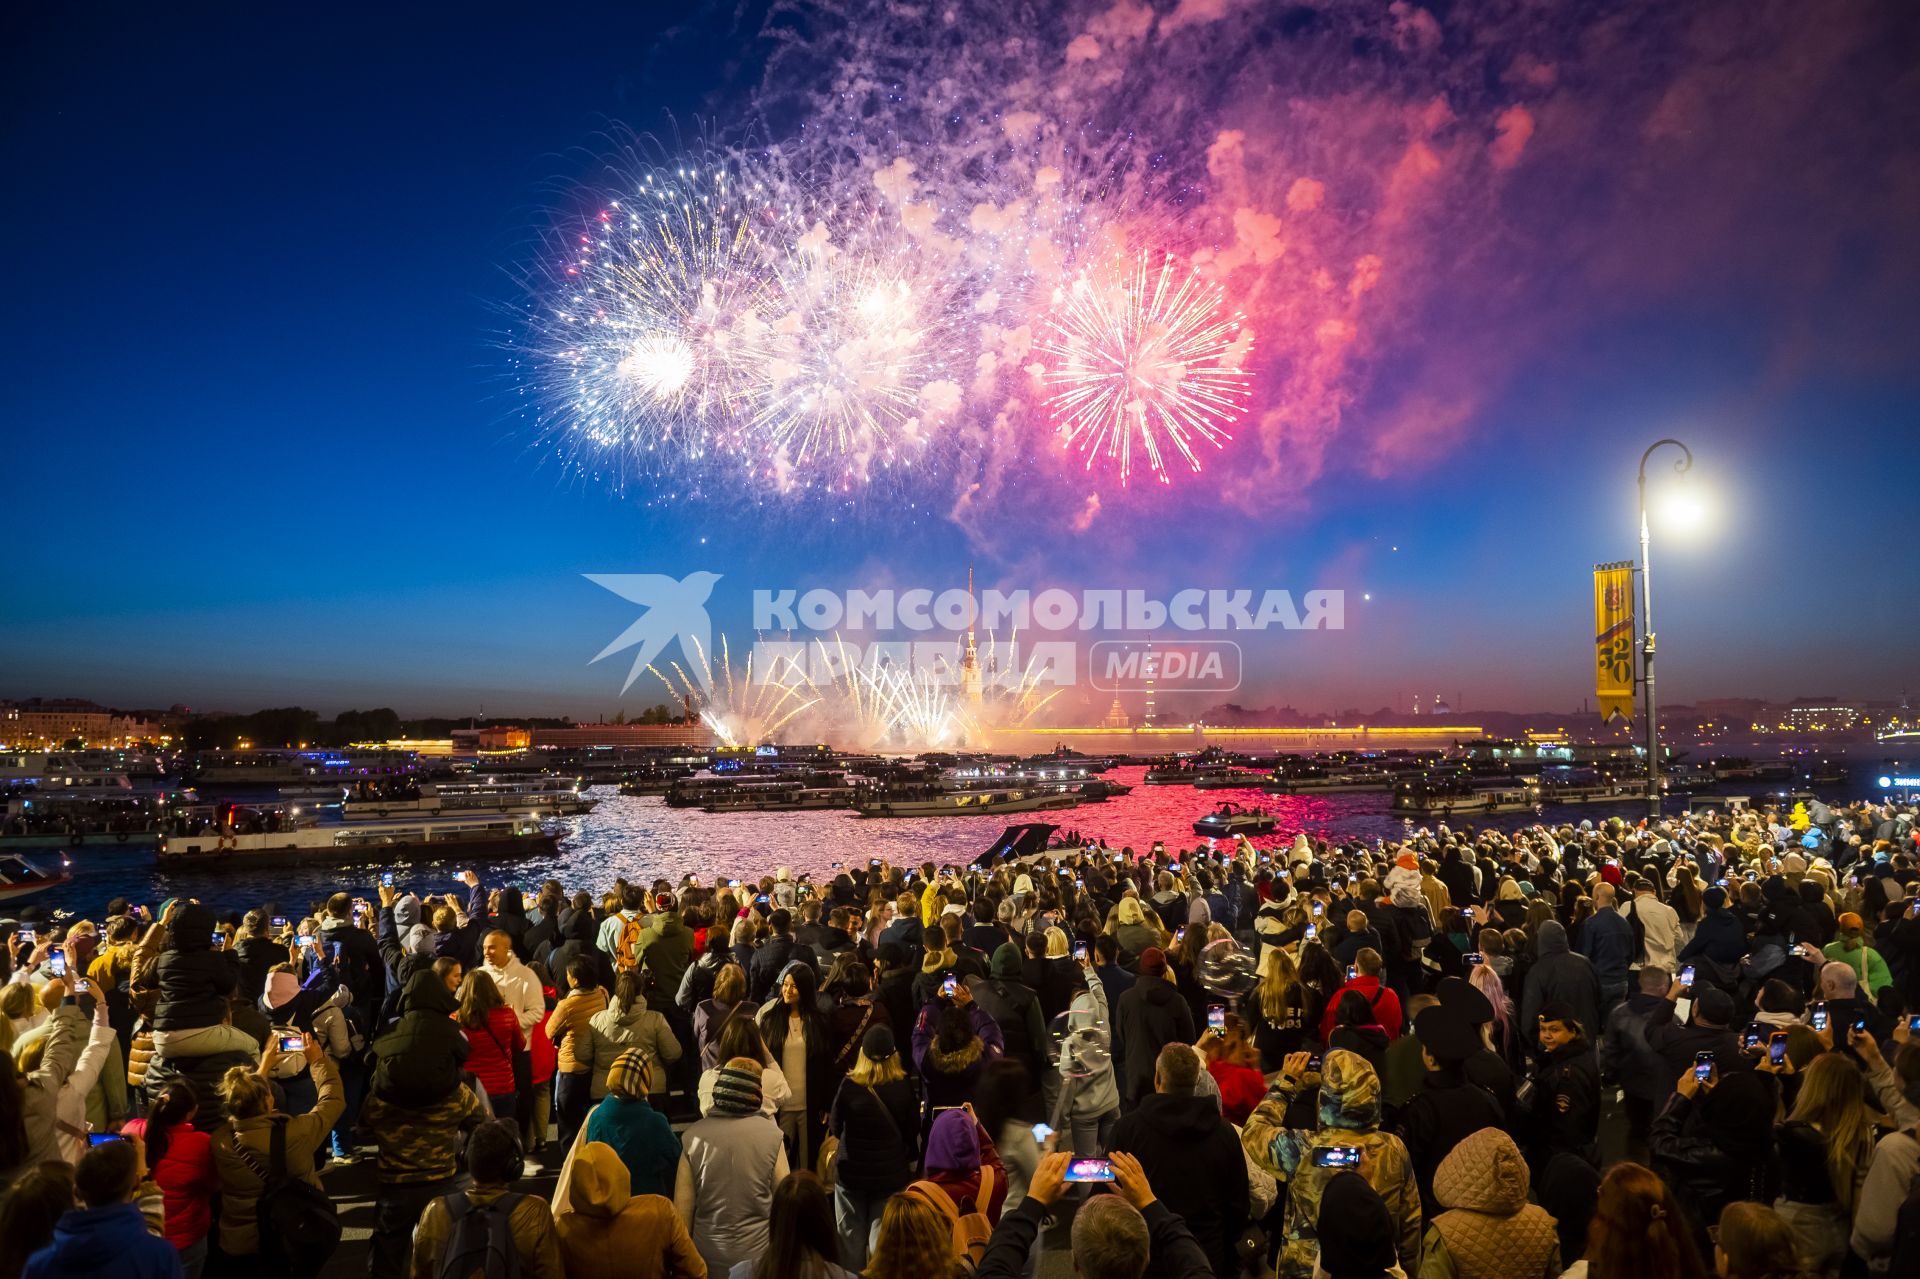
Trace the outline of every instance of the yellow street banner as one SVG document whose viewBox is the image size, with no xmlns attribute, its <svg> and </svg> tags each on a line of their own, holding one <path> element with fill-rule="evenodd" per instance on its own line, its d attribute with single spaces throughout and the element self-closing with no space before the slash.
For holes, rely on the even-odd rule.
<svg viewBox="0 0 1920 1279">
<path fill-rule="evenodd" d="M 1596 690 L 1603 724 L 1617 717 L 1631 719 L 1635 677 L 1632 562 L 1626 561 L 1596 565 L 1593 575 L 1595 627 Z"/>
</svg>

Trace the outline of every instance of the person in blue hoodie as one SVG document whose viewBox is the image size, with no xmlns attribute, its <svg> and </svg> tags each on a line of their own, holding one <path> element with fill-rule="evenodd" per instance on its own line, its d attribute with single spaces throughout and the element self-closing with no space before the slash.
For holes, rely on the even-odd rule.
<svg viewBox="0 0 1920 1279">
<path fill-rule="evenodd" d="M 50 1244 L 29 1257 L 22 1272 L 23 1279 L 107 1279 L 181 1279 L 183 1272 L 178 1251 L 163 1238 L 152 1235 L 136 1201 L 145 1157 L 139 1142 L 118 1139 L 90 1148 L 74 1170 L 75 1191 L 82 1206 L 62 1214 Z"/>
</svg>

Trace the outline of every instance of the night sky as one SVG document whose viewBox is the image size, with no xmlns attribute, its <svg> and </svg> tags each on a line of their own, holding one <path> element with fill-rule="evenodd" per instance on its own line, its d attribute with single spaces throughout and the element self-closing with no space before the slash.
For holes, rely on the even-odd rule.
<svg viewBox="0 0 1920 1279">
<path fill-rule="evenodd" d="M 1348 10 L 1120 2 L 1030 22 L 1037 81 L 1007 72 L 1006 91 L 1070 111 L 1097 91 L 1051 92 L 1085 75 L 1144 121 L 1167 122 L 1150 145 L 1202 193 L 1178 225 L 1214 248 L 1256 331 L 1255 410 L 1201 473 L 1122 489 L 1055 453 L 975 492 L 962 467 L 906 498 L 889 488 L 835 503 L 729 490 L 669 502 L 646 476 L 616 488 L 569 464 L 541 434 L 514 348 L 554 234 L 595 215 L 624 131 L 831 130 L 795 106 L 753 15 L 722 6 L 665 30 L 666 5 L 122 9 L 52 6 L 7 20 L 4 240 L 12 246 L 4 470 L 10 548 L 0 600 L 0 697 L 81 696 L 124 706 L 391 705 L 408 714 L 611 713 L 661 700 L 644 682 L 620 698 L 625 660 L 587 663 L 637 612 L 582 574 L 716 571 L 715 626 L 743 641 L 750 588 L 980 582 L 1010 586 L 1340 588 L 1349 592 L 1345 631 L 1255 636 L 1245 705 L 1405 707 L 1414 693 L 1514 709 L 1576 707 L 1587 695 L 1591 564 L 1635 554 L 1634 465 L 1659 436 L 1685 439 L 1711 520 L 1689 538 L 1655 527 L 1663 697 L 1894 696 L 1915 681 L 1920 417 L 1920 43 L 1909 5 L 1838 3 L 1566 6 L 1499 24 L 1410 5 L 1357 41 Z M 925 82 L 1024 21 L 1010 6 L 959 5 L 948 44 L 915 45 Z M 1379 289 L 1346 305 L 1336 353 L 1307 257 L 1349 268 L 1365 254 L 1379 262 Z M 770 21 L 819 41 L 821 66 L 885 52 L 779 12 Z M 849 163 L 929 145 L 912 110 Z M 974 430 L 991 434 L 996 401 L 968 402 Z M 1302 176 L 1328 191 L 1320 210 L 1297 198 Z"/>
</svg>

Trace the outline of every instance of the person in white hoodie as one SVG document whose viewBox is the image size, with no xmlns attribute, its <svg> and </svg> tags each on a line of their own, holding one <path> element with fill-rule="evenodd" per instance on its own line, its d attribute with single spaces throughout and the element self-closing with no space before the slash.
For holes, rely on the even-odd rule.
<svg viewBox="0 0 1920 1279">
<path fill-rule="evenodd" d="M 1087 957 L 1076 966 L 1082 980 L 1063 1017 L 1066 1026 L 1056 1064 L 1062 1082 L 1061 1099 L 1054 1125 L 1064 1137 L 1062 1147 L 1071 1149 L 1078 1158 L 1099 1157 L 1119 1113 L 1119 1093 L 1111 1058 L 1112 1034 L 1104 985 Z"/>
<path fill-rule="evenodd" d="M 514 954 L 510 935 L 501 929 L 486 933 L 483 943 L 483 969 L 494 982 L 506 1005 L 514 1010 L 522 1032 L 529 1035 L 540 1022 L 546 1011 L 543 991 L 535 973 Z"/>
<path fill-rule="evenodd" d="M 86 1040 L 72 1069 L 60 1083 L 55 1100 L 55 1141 L 61 1159 L 76 1166 L 88 1149 L 88 1098 L 107 1063 L 108 1056 L 120 1052 L 117 1038 L 109 1024 L 105 1002 L 97 999 L 92 1000 L 92 1015 Z M 39 1068 L 52 1048 L 49 1035 L 38 1035 L 15 1047 L 17 1074 L 31 1077 Z"/>
<path fill-rule="evenodd" d="M 1671 973 L 1678 970 L 1677 954 L 1680 943 L 1679 919 L 1676 911 L 1660 898 L 1652 882 L 1635 876 L 1632 894 L 1625 903 L 1615 908 L 1623 918 L 1639 920 L 1644 936 L 1644 954 L 1634 966 L 1652 966 Z"/>
</svg>

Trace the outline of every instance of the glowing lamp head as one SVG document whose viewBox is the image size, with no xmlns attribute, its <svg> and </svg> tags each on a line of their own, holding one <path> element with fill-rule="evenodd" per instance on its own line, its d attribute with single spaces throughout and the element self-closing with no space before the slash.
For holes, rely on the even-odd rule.
<svg viewBox="0 0 1920 1279">
<path fill-rule="evenodd" d="M 1672 485 L 1660 504 L 1661 521 L 1675 531 L 1684 533 L 1699 530 L 1709 521 L 1708 508 L 1697 486 L 1685 483 Z"/>
<path fill-rule="evenodd" d="M 619 365 L 619 373 L 643 393 L 662 400 L 671 400 L 686 388 L 694 373 L 694 352 L 684 341 L 670 334 L 650 334 L 637 340 L 630 353 Z"/>
</svg>

